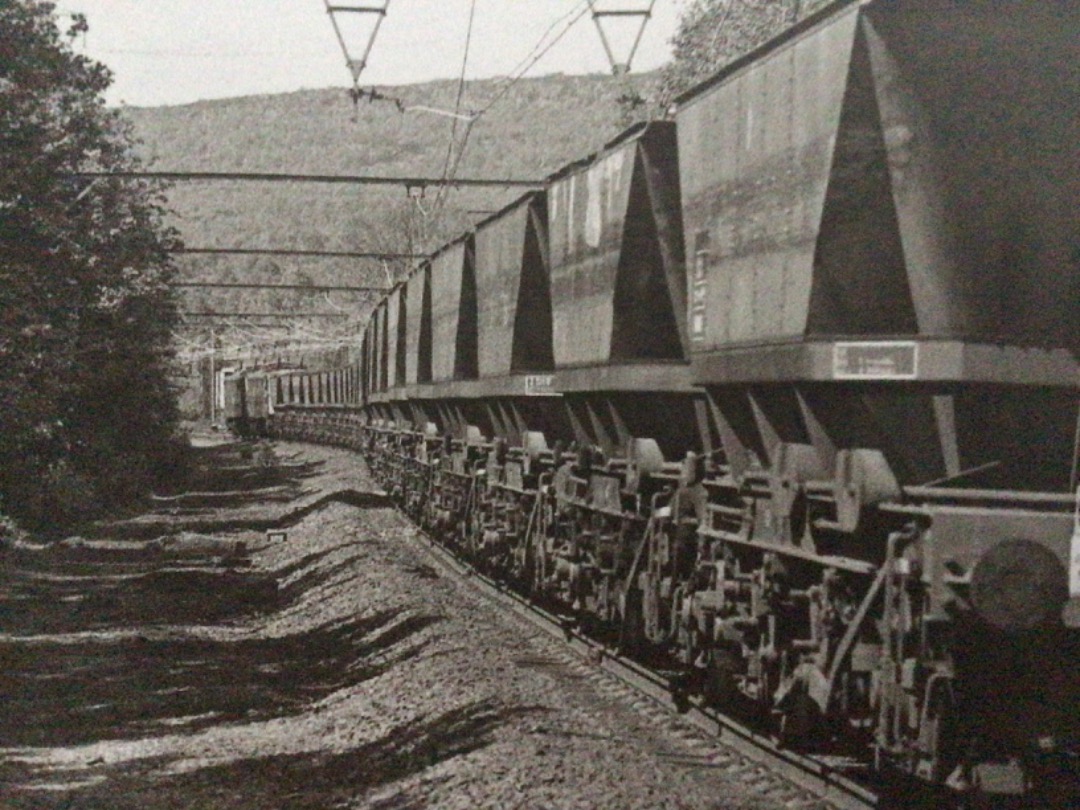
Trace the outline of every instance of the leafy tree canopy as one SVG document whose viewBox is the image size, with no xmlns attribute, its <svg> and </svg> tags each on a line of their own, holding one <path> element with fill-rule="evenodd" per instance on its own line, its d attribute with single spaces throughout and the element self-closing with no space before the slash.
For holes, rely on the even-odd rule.
<svg viewBox="0 0 1080 810">
<path fill-rule="evenodd" d="M 663 68 L 659 95 L 661 107 L 666 107 L 679 95 L 714 74 L 725 65 L 775 36 L 802 18 L 828 4 L 831 0 L 694 0 L 685 10 L 673 41 L 673 60 Z"/>
<path fill-rule="evenodd" d="M 102 94 L 112 80 L 107 68 L 72 51 L 70 38 L 87 29 L 84 19 L 75 16 L 68 31 L 61 31 L 53 4 L 36 0 L 0 0 L 0 496 L 4 510 L 34 527 L 51 530 L 129 499 L 152 483 L 170 458 L 176 411 L 167 381 L 169 339 L 176 316 L 168 285 L 175 234 L 164 226 L 162 189 L 149 183 L 80 177 L 80 173 L 137 169 L 129 128 L 118 111 L 106 108 Z"/>
</svg>

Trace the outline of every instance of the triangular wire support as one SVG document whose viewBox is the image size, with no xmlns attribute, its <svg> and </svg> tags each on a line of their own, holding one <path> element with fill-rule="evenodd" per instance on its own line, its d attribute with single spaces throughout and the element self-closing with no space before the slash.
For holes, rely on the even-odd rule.
<svg viewBox="0 0 1080 810">
<path fill-rule="evenodd" d="M 646 8 L 597 8 L 597 0 L 588 0 L 592 14 L 592 18 L 600 36 L 603 47 L 612 67 L 612 74 L 621 75 L 629 72 L 634 57 L 641 41 L 646 24 L 651 17 L 652 8 L 655 4 L 655 0 L 651 0 Z M 601 21 L 605 17 L 616 18 L 641 17 L 640 25 L 625 61 L 619 61 L 615 55 Z"/>
<path fill-rule="evenodd" d="M 323 0 L 352 78 L 354 90 L 359 91 L 359 77 L 364 69 L 383 20 L 386 15 L 391 0 L 385 0 L 381 6 L 371 5 L 362 6 L 358 5 L 345 5 L 335 4 L 327 0 Z M 373 14 L 377 15 L 374 26 L 366 43 L 362 55 L 359 59 L 353 58 L 337 18 L 337 14 Z"/>
</svg>

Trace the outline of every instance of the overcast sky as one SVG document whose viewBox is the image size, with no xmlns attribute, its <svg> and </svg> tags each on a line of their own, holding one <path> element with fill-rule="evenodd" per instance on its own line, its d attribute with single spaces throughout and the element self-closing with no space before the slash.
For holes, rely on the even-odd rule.
<svg viewBox="0 0 1080 810">
<path fill-rule="evenodd" d="M 76 48 L 111 67 L 116 78 L 107 98 L 111 103 L 144 106 L 186 103 L 201 99 L 286 92 L 307 88 L 348 87 L 351 80 L 322 0 L 56 0 L 60 13 L 81 12 L 87 16 L 91 30 Z M 459 76 L 472 0 L 391 0 L 360 83 L 365 86 L 402 84 Z M 467 72 L 469 79 L 511 74 L 530 54 L 552 24 L 560 32 L 575 12 L 587 7 L 587 0 L 475 0 L 475 15 Z M 595 26 L 586 13 L 527 74 L 608 72 L 610 67 Z M 653 69 L 667 61 L 679 14 L 690 0 L 656 0 L 633 65 L 634 72 Z M 647 8 L 649 0 L 596 0 L 610 9 Z M 333 0 L 338 5 L 373 6 L 383 0 Z M 374 22 L 375 14 L 353 15 L 349 19 Z"/>
</svg>

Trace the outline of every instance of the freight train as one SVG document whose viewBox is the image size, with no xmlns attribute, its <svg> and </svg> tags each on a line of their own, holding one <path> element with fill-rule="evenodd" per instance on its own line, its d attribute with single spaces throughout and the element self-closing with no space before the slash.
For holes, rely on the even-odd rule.
<svg viewBox="0 0 1080 810">
<path fill-rule="evenodd" d="M 614 633 L 624 649 L 669 655 L 681 668 L 674 692 L 766 723 L 785 744 L 813 749 L 842 739 L 873 752 L 873 766 L 968 795 L 1009 796 L 1029 806 L 1075 806 L 1080 745 L 1080 524 L 1078 518 L 1080 350 L 1080 88 L 1076 67 L 1080 4 L 1061 2 L 843 1 L 824 8 L 679 99 L 669 119 L 638 125 L 442 248 L 377 304 L 364 333 L 359 364 L 334 373 L 281 375 L 264 388 L 277 406 L 267 425 L 274 435 L 353 446 L 412 516 L 488 569 L 591 626 Z"/>
</svg>

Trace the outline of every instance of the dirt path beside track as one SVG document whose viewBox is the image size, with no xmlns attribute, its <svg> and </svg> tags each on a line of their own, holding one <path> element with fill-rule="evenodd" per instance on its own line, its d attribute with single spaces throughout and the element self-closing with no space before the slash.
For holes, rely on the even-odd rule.
<svg viewBox="0 0 1080 810">
<path fill-rule="evenodd" d="M 796 791 L 761 792 L 754 769 L 732 758 L 718 758 L 670 717 L 640 709 L 603 675 L 560 654 L 555 644 L 428 564 L 417 548 L 414 529 L 390 508 L 329 502 L 285 529 L 286 539 L 269 540 L 263 531 L 233 529 L 236 520 L 273 522 L 340 489 L 371 490 L 366 472 L 353 455 L 341 451 L 280 445 L 275 458 L 293 464 L 270 499 L 186 506 L 139 519 L 142 525 L 168 525 L 172 533 L 153 542 L 84 542 L 48 551 L 8 550 L 0 586 L 0 690 L 5 700 L 0 726 L 0 808 L 62 810 L 341 808 L 809 808 Z"/>
</svg>

